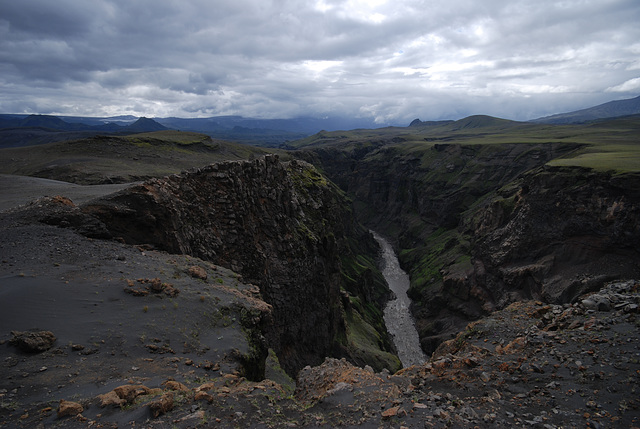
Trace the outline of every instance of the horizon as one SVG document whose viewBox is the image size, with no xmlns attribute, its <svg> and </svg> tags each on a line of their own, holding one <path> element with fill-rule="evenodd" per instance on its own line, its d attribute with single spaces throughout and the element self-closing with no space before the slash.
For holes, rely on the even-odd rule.
<svg viewBox="0 0 640 429">
<path fill-rule="evenodd" d="M 306 115 L 287 117 L 278 117 L 268 118 L 244 116 L 240 114 L 233 114 L 191 117 L 179 116 L 152 116 L 142 115 L 138 116 L 131 114 L 117 114 L 109 116 L 97 116 L 74 114 L 63 114 L 34 112 L 26 113 L 16 113 L 0 112 L 0 115 L 15 116 L 44 116 L 95 119 L 113 119 L 123 117 L 128 117 L 138 119 L 144 118 L 153 119 L 167 119 L 171 118 L 184 119 L 204 119 L 226 117 L 236 117 L 244 119 L 265 120 L 283 120 L 310 119 L 319 120 L 326 119 L 345 118 L 337 114 L 333 115 L 313 116 Z M 594 105 L 578 107 L 571 111 L 554 112 L 541 116 L 518 120 L 482 113 L 473 113 L 463 116 L 452 118 L 433 119 L 416 117 L 409 121 L 410 122 L 416 119 L 423 121 L 456 121 L 474 116 L 486 116 L 518 122 L 528 122 L 560 114 L 568 113 L 587 109 L 611 102 L 616 101 L 625 101 L 640 97 L 640 95 L 634 95 L 630 97 L 613 99 Z M 367 118 L 357 117 L 350 117 L 346 119 L 359 120 L 367 120 Z M 389 123 L 380 127 L 389 126 L 403 126 Z"/>
<path fill-rule="evenodd" d="M 110 116 L 92 116 L 40 113 L 12 113 L 0 112 L 0 115 L 17 116 L 43 116 L 75 118 L 98 119 L 104 120 L 128 117 L 135 120 L 142 119 L 168 119 L 172 118 L 181 119 L 203 119 L 227 117 L 228 118 L 235 117 L 243 119 L 260 120 L 285 120 L 310 119 L 314 120 L 333 119 L 340 118 L 350 120 L 368 120 L 365 118 L 347 118 L 336 115 L 330 115 L 322 117 L 305 116 L 285 117 L 270 118 L 250 117 L 239 115 L 219 115 L 196 117 L 156 116 L 137 116 L 130 114 L 121 114 Z M 570 112 L 557 112 L 538 117 L 520 120 L 515 120 L 503 117 L 480 113 L 473 113 L 468 115 L 455 118 L 432 119 L 426 118 L 414 118 L 404 125 L 397 123 L 380 124 L 379 127 L 391 126 L 400 127 L 404 127 L 409 126 L 409 123 L 417 119 L 424 122 L 435 121 L 456 121 L 475 116 L 485 116 L 517 122 L 529 122 L 559 114 L 570 113 L 576 111 L 584 110 L 614 101 L 622 101 L 640 98 L 640 94 L 627 98 L 617 99 L 606 101 L 597 105 L 579 107 Z"/>
<path fill-rule="evenodd" d="M 523 121 L 581 109 L 615 100 L 629 98 L 640 92 L 640 3 L 634 0 L 598 2 L 544 0 L 533 4 L 526 0 L 507 2 L 491 0 L 478 4 L 464 0 L 315 0 L 308 3 L 280 2 L 273 4 L 252 0 L 221 0 L 213 4 L 196 0 L 178 3 L 168 0 L 126 2 L 65 0 L 62 5 L 45 0 L 26 0 L 19 2 L 0 2 L 0 111 L 59 116 L 98 117 L 116 116 L 198 118 L 229 116 L 263 119 L 336 116 L 366 119 L 379 124 L 406 123 L 416 118 L 423 120 L 454 120 L 478 114 Z"/>
</svg>

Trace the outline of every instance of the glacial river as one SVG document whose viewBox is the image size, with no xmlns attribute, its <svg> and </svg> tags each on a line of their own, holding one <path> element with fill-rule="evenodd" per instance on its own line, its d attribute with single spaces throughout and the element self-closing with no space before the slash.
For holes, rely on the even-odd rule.
<svg viewBox="0 0 640 429">
<path fill-rule="evenodd" d="M 410 283 L 409 275 L 401 269 L 396 254 L 388 241 L 375 232 L 371 231 L 374 237 L 381 247 L 382 253 L 381 271 L 389 286 L 396 296 L 394 300 L 389 301 L 384 310 L 384 319 L 387 329 L 392 336 L 400 359 L 404 367 L 424 363 L 426 358 L 420 347 L 418 334 L 412 317 L 409 310 L 410 300 L 407 294 Z"/>
</svg>

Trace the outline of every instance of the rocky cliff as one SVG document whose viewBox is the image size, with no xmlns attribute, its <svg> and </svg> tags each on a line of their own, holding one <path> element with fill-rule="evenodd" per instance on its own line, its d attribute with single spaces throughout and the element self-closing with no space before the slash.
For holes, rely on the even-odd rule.
<svg viewBox="0 0 640 429">
<path fill-rule="evenodd" d="M 300 151 L 299 156 L 317 164 L 354 199 L 359 218 L 365 223 L 394 239 L 402 263 L 411 276 L 410 294 L 423 349 L 431 353 L 438 344 L 469 322 L 518 300 L 534 298 L 556 303 L 569 302 L 577 295 L 601 287 L 606 280 L 636 276 L 640 273 L 638 238 L 638 176 L 630 174 L 595 173 L 587 169 L 542 167 L 550 160 L 576 149 L 577 145 L 560 143 L 475 145 L 437 144 L 410 148 L 393 141 L 337 147 L 322 147 Z"/>
<path fill-rule="evenodd" d="M 558 168 L 544 167 L 528 172 L 491 195 L 464 214 L 459 227 L 431 237 L 430 258 L 418 260 L 412 272 L 416 279 L 409 294 L 422 304 L 416 307 L 424 347 L 432 349 L 452 331 L 465 323 L 520 300 L 537 299 L 556 304 L 570 303 L 581 294 L 597 290 L 607 281 L 636 277 L 640 272 L 640 180 L 635 174 L 616 175 L 575 168 Z"/>
<path fill-rule="evenodd" d="M 352 147 L 321 147 L 298 152 L 300 157 L 320 167 L 328 177 L 349 194 L 362 209 L 357 214 L 366 224 L 385 232 L 391 237 L 396 238 L 399 248 L 407 249 L 420 245 L 429 234 L 441 227 L 449 228 L 457 226 L 463 213 L 480 197 L 503 186 L 523 173 L 578 148 L 575 144 L 552 143 L 538 144 L 486 144 L 480 145 L 438 144 L 407 147 L 402 141 L 391 140 L 368 144 L 356 144 Z"/>
<path fill-rule="evenodd" d="M 267 346 L 274 349 L 287 373 L 294 374 L 305 365 L 319 363 L 327 356 L 347 356 L 357 362 L 396 369 L 397 361 L 384 326 L 360 307 L 350 304 L 373 296 L 382 303 L 386 290 L 371 268 L 352 269 L 359 254 L 375 255 L 375 247 L 369 234 L 356 223 L 350 211 L 350 203 L 341 192 L 308 164 L 298 161 L 281 163 L 276 155 L 250 161 L 226 162 L 207 166 L 190 172 L 149 181 L 82 207 L 84 213 L 103 222 L 111 235 L 127 243 L 146 245 L 173 253 L 190 255 L 230 268 L 243 276 L 244 280 L 258 285 L 265 301 L 273 306 L 273 320 L 264 327 L 266 339 L 263 349 L 266 358 Z M 352 340 L 349 334 L 356 324 L 369 326 L 373 333 L 371 354 Z"/>
</svg>

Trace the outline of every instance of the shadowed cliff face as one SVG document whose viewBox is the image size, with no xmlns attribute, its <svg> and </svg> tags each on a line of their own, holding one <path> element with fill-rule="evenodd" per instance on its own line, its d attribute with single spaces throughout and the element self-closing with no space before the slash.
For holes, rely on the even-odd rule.
<svg viewBox="0 0 640 429">
<path fill-rule="evenodd" d="M 228 267 L 241 274 L 245 280 L 257 284 L 265 301 L 273 306 L 273 320 L 265 329 L 266 343 L 275 350 L 288 373 L 294 374 L 305 365 L 320 363 L 324 357 L 349 355 L 337 339 L 345 337 L 341 289 L 341 257 L 348 251 L 346 241 L 367 242 L 372 239 L 354 220 L 349 210 L 350 203 L 311 166 L 303 162 L 280 163 L 277 156 L 269 156 L 252 161 L 230 162 L 210 165 L 192 172 L 149 181 L 83 207 L 84 212 L 100 219 L 112 234 L 128 243 L 147 244 L 169 252 L 192 255 Z"/>
<path fill-rule="evenodd" d="M 490 296 L 497 297 L 492 304 L 501 307 L 519 297 L 541 299 L 553 303 L 571 302 L 578 295 L 600 288 L 605 280 L 637 275 L 640 263 L 640 177 L 631 174 L 615 176 L 574 168 L 545 168 L 530 172 L 472 214 L 465 226 L 468 232 L 474 234 L 473 256 L 475 261 L 474 273 L 483 272 L 483 284 Z"/>
<path fill-rule="evenodd" d="M 580 294 L 601 287 L 605 281 L 640 275 L 640 236 L 638 229 L 640 198 L 638 177 L 633 175 L 613 176 L 581 169 L 541 168 L 546 162 L 576 148 L 570 144 L 438 145 L 410 152 L 390 143 L 347 152 L 337 148 L 322 148 L 301 152 L 300 156 L 317 164 L 355 200 L 359 218 L 366 224 L 395 239 L 401 262 L 411 277 L 410 295 L 423 349 L 429 353 L 469 322 L 518 300 L 533 298 L 555 303 L 568 302 Z"/>
<path fill-rule="evenodd" d="M 548 143 L 542 144 L 511 144 L 481 145 L 437 144 L 413 150 L 389 142 L 354 149 L 348 153 L 339 148 L 322 148 L 299 152 L 300 157 L 322 168 L 328 177 L 348 193 L 363 208 L 355 214 L 367 225 L 395 239 L 399 248 L 406 249 L 421 245 L 432 232 L 441 227 L 452 228 L 457 226 L 463 213 L 482 196 L 503 186 L 523 173 L 576 148 L 575 144 Z"/>
<path fill-rule="evenodd" d="M 428 261 L 418 261 L 412 272 L 418 280 L 412 284 L 411 296 L 421 304 L 414 309 L 422 332 L 422 347 L 431 350 L 460 326 L 516 301 L 534 299 L 556 304 L 572 302 L 577 296 L 601 288 L 606 281 L 631 278 L 640 275 L 640 181 L 636 175 L 613 175 L 574 168 L 545 168 L 529 172 L 485 200 L 464 215 L 459 227 L 429 240 L 437 247 Z M 467 252 L 459 245 L 463 241 Z"/>
</svg>

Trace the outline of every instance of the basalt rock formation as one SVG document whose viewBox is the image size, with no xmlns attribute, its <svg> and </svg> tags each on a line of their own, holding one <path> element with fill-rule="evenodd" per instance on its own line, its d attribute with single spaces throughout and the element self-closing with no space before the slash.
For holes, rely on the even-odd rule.
<svg viewBox="0 0 640 429">
<path fill-rule="evenodd" d="M 242 275 L 244 280 L 258 285 L 264 300 L 273 306 L 273 320 L 264 327 L 265 345 L 262 349 L 266 357 L 267 346 L 275 350 L 284 369 L 293 375 L 305 365 L 320 363 L 327 356 L 346 356 L 358 363 L 370 364 L 379 369 L 386 367 L 397 370 L 398 362 L 383 324 L 351 303 L 360 299 L 383 304 L 387 293 L 384 285 L 370 269 L 356 270 L 345 280 L 351 261 L 363 254 L 375 255 L 375 246 L 369 233 L 356 223 L 346 197 L 310 165 L 300 161 L 281 163 L 276 155 L 249 161 L 227 162 L 211 165 L 186 173 L 148 181 L 81 207 L 84 214 L 101 221 L 112 236 L 129 244 L 143 244 L 172 253 L 191 255 L 229 268 Z M 368 320 L 375 326 L 374 353 L 368 353 L 350 340 L 350 322 L 366 325 Z"/>
<path fill-rule="evenodd" d="M 517 295 L 506 300 L 510 301 L 533 298 L 556 304 L 573 301 L 578 295 L 599 289 L 607 279 L 632 277 L 640 267 L 640 175 L 615 175 L 574 168 L 545 168 L 527 173 L 511 187 L 505 189 L 475 213 L 466 226 L 476 235 L 473 256 L 479 271 L 485 272 L 485 284 L 491 295 L 506 297 L 510 293 Z M 495 302 L 501 308 L 505 303 Z"/>
<path fill-rule="evenodd" d="M 440 265 L 431 278 L 415 283 L 410 293 L 417 301 L 428 304 L 416 310 L 422 330 L 423 347 L 433 348 L 448 336 L 442 324 L 444 320 L 456 327 L 520 300 L 536 299 L 555 304 L 571 303 L 581 294 L 598 290 L 606 281 L 636 277 L 640 272 L 640 182 L 638 175 L 614 175 L 575 168 L 552 168 L 546 167 L 529 172 L 491 196 L 466 214 L 458 228 L 442 236 L 441 247 L 431 260 Z M 460 254 L 453 262 L 447 248 L 453 249 L 467 239 L 467 258 Z"/>
<path fill-rule="evenodd" d="M 423 350 L 429 353 L 469 322 L 521 299 L 540 299 L 554 303 L 570 302 L 578 295 L 602 287 L 605 281 L 640 275 L 640 236 L 638 228 L 640 199 L 638 175 L 599 173 L 579 168 L 552 168 L 545 165 L 548 161 L 576 149 L 578 145 L 565 143 L 476 145 L 438 144 L 410 151 L 392 141 L 375 143 L 309 148 L 297 154 L 318 166 L 354 200 L 358 218 L 365 224 L 384 233 L 395 241 L 402 265 L 411 275 L 410 295 Z"/>
<path fill-rule="evenodd" d="M 298 156 L 322 168 L 329 178 L 354 198 L 357 203 L 366 204 L 366 208 L 356 213 L 362 221 L 394 238 L 399 249 L 408 249 L 421 245 L 431 233 L 441 227 L 452 228 L 457 226 L 463 213 L 480 197 L 505 185 L 523 173 L 546 163 L 552 159 L 576 149 L 578 145 L 557 143 L 533 144 L 467 145 L 457 144 L 437 144 L 414 151 L 410 151 L 393 141 L 357 146 L 348 152 L 339 147 L 320 147 L 298 152 Z"/>
</svg>

